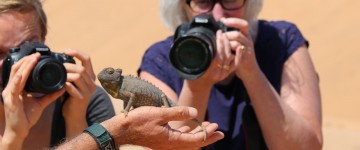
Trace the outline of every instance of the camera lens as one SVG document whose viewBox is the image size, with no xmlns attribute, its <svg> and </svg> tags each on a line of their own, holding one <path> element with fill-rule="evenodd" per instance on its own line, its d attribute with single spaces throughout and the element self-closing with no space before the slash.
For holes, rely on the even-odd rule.
<svg viewBox="0 0 360 150">
<path fill-rule="evenodd" d="M 177 68 L 185 73 L 193 74 L 197 74 L 202 72 L 205 68 L 206 70 L 206 66 L 211 60 L 211 56 L 208 49 L 207 45 L 201 39 L 194 37 L 188 37 L 178 42 L 178 45 L 173 53 L 172 57 L 173 55 L 174 64 Z"/>
<path fill-rule="evenodd" d="M 210 65 L 213 57 L 214 56 L 215 36 L 212 32 L 204 28 L 195 28 L 189 31 L 187 35 L 179 38 L 175 41 L 170 51 L 170 60 L 172 64 L 180 76 L 185 79 L 192 80 L 199 78 L 207 69 Z"/>
<path fill-rule="evenodd" d="M 205 45 L 202 43 L 197 39 L 186 39 L 180 44 L 179 45 L 178 49 L 182 49 L 179 51 L 178 52 L 178 57 L 176 57 L 177 61 L 186 69 L 191 72 L 191 71 L 196 72 L 195 70 L 200 70 L 198 69 L 203 68 L 205 62 L 202 60 L 205 60 L 207 55 L 206 53 L 207 53 Z"/>
<path fill-rule="evenodd" d="M 45 85 L 48 86 L 52 86 L 57 85 L 60 81 L 56 79 L 60 79 L 61 77 L 61 73 L 59 69 L 58 70 L 59 66 L 55 63 L 48 63 L 42 67 L 39 72 L 39 81 Z"/>
<path fill-rule="evenodd" d="M 51 93 L 56 91 L 62 88 L 64 85 L 66 81 L 67 73 L 66 75 L 66 70 L 62 63 L 56 59 L 48 57 L 40 60 L 37 64 L 32 72 L 30 79 L 27 84 L 26 89 L 28 91 L 34 91 L 42 93 Z"/>
</svg>

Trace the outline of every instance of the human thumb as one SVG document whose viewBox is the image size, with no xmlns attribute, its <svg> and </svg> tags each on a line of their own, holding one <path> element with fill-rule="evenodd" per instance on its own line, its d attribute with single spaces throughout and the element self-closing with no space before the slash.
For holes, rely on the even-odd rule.
<svg viewBox="0 0 360 150">
<path fill-rule="evenodd" d="M 180 121 L 189 120 L 197 117 L 198 112 L 197 109 L 193 108 L 194 107 L 180 106 L 176 106 L 174 107 L 173 107 L 162 109 L 163 118 L 162 118 L 165 122 L 163 123 L 166 123 L 170 121 Z"/>
</svg>

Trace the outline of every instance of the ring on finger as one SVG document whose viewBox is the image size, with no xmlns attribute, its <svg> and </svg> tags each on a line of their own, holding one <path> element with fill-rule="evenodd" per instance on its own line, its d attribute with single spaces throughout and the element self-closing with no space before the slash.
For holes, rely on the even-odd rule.
<svg viewBox="0 0 360 150">
<path fill-rule="evenodd" d="M 217 67 L 221 69 L 223 69 L 227 71 L 231 70 L 230 69 L 230 66 L 228 65 L 224 65 L 218 64 Z"/>
<path fill-rule="evenodd" d="M 242 53 L 244 53 L 248 50 L 247 49 L 244 45 L 240 45 L 240 49 Z"/>
</svg>

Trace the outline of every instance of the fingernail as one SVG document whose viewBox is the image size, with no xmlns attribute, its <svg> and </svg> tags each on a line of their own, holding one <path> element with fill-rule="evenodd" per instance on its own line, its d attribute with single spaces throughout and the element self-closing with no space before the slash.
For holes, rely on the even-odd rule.
<svg viewBox="0 0 360 150">
<path fill-rule="evenodd" d="M 63 50 L 66 52 L 74 52 L 74 49 L 69 48 L 67 49 Z"/>
<path fill-rule="evenodd" d="M 225 18 L 223 17 L 219 19 L 221 20 L 220 21 L 224 22 L 225 20 Z"/>
<path fill-rule="evenodd" d="M 213 136 L 213 138 L 218 139 L 219 139 L 219 140 L 224 138 L 225 137 L 223 133 L 221 132 L 217 132 L 211 136 Z"/>
<path fill-rule="evenodd" d="M 41 55 L 39 54 L 41 53 L 38 52 L 34 53 L 30 56 L 34 57 L 33 56 Z"/>
<path fill-rule="evenodd" d="M 192 117 L 196 117 L 197 115 L 197 109 L 190 107 L 189 110 L 189 115 Z"/>
</svg>

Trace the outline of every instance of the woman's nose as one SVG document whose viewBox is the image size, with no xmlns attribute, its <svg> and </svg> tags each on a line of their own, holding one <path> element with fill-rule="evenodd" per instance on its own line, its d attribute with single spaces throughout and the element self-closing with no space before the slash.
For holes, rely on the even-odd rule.
<svg viewBox="0 0 360 150">
<path fill-rule="evenodd" d="M 225 17 L 225 13 L 224 10 L 219 2 L 215 3 L 215 4 L 211 12 L 215 20 L 218 20 L 216 21 L 221 20 L 219 19 Z"/>
</svg>

